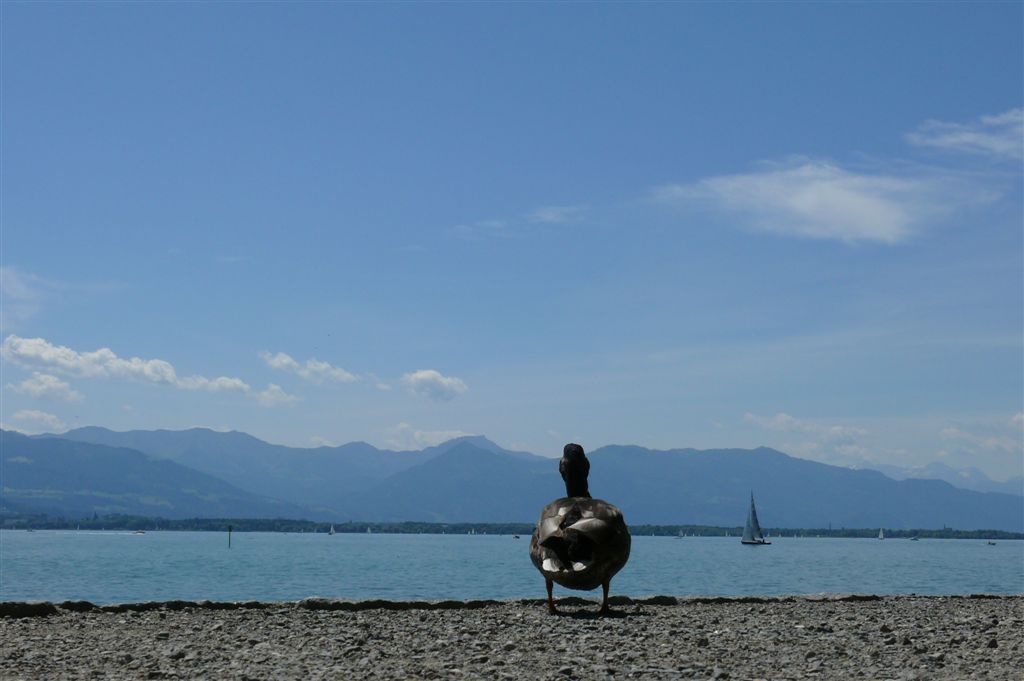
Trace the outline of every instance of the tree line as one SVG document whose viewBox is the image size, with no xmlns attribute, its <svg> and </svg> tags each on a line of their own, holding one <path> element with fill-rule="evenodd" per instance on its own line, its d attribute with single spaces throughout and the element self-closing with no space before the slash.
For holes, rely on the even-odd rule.
<svg viewBox="0 0 1024 681">
<path fill-rule="evenodd" d="M 328 533 L 333 529 L 337 534 L 369 533 L 392 534 L 457 534 L 530 536 L 535 526 L 528 523 L 447 523 L 425 522 L 368 522 L 348 521 L 335 523 L 293 519 L 217 518 L 170 519 L 116 514 L 101 516 L 95 513 L 82 518 L 57 517 L 44 514 L 0 514 L 0 527 L 7 529 L 23 529 L 151 531 L 182 531 L 247 532 Z M 742 526 L 726 527 L 688 524 L 674 525 L 630 524 L 630 531 L 634 536 L 689 537 L 739 537 L 742 533 Z M 886 537 L 891 539 L 930 538 L 986 539 L 1024 539 L 1024 533 L 989 530 L 966 530 L 945 528 L 896 529 L 884 528 Z M 880 528 L 762 528 L 769 537 L 797 538 L 876 538 Z"/>
</svg>

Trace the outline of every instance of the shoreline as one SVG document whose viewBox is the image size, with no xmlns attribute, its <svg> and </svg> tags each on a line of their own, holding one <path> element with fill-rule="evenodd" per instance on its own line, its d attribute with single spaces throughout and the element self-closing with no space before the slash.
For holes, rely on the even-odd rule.
<svg viewBox="0 0 1024 681">
<path fill-rule="evenodd" d="M 475 610 L 483 608 L 515 605 L 522 606 L 541 606 L 546 604 L 545 598 L 404 600 L 390 599 L 342 599 L 313 596 L 302 599 L 281 601 L 263 600 L 223 601 L 178 599 L 113 603 L 95 603 L 85 600 L 48 601 L 40 600 L 0 601 L 0 618 L 42 617 L 64 614 L 90 612 L 116 613 L 166 610 L 175 611 L 191 609 L 216 611 L 239 610 L 298 609 L 355 612 L 369 610 L 404 611 L 411 610 Z M 910 594 L 824 593 L 762 596 L 747 595 L 733 596 L 696 595 L 688 596 L 655 595 L 636 598 L 624 595 L 611 595 L 608 600 L 612 607 L 637 606 L 684 606 L 690 604 L 746 604 L 848 602 L 869 602 L 912 599 L 955 600 L 1020 600 L 1024 609 L 1024 591 L 1015 594 L 989 593 L 950 594 L 946 595 Z M 597 599 L 575 596 L 555 597 L 555 604 L 573 606 L 599 604 Z"/>
<path fill-rule="evenodd" d="M 553 679 L 861 679 L 1019 679 L 1019 664 L 1024 654 L 1024 595 L 884 596 L 865 594 L 818 594 L 795 597 L 612 597 L 613 617 L 597 617 L 597 600 L 573 597 L 558 599 L 562 616 L 548 616 L 541 599 L 497 601 L 350 601 L 315 598 L 284 602 L 165 601 L 97 606 L 83 602 L 45 603 L 7 602 L 0 604 L 0 635 L 5 678 L 255 678 L 378 679 L 408 678 Z"/>
<path fill-rule="evenodd" d="M 366 521 L 334 523 L 323 521 L 281 519 L 170 519 L 159 518 L 114 517 L 96 520 L 0 518 L 0 531 L 23 532 L 49 531 L 68 532 L 198 532 L 227 533 L 229 527 L 236 533 L 259 532 L 289 534 L 328 534 L 332 526 L 339 535 L 385 534 L 408 535 L 456 535 L 529 536 L 537 524 L 524 522 L 489 523 L 457 522 L 448 523 L 411 521 L 389 522 Z M 891 540 L 918 539 L 951 539 L 1005 541 L 1024 541 L 1024 532 L 991 529 L 883 528 Z M 630 524 L 630 530 L 634 537 L 648 536 L 692 539 L 701 538 L 740 538 L 743 526 L 727 526 L 684 524 Z M 878 528 L 797 528 L 765 527 L 766 537 L 790 539 L 878 539 Z"/>
</svg>

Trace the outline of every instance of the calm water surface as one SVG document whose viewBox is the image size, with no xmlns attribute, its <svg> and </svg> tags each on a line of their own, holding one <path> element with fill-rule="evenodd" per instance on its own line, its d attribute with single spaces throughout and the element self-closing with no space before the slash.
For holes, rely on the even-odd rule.
<svg viewBox="0 0 1024 681">
<path fill-rule="evenodd" d="M 354 599 L 446 599 L 544 597 L 543 581 L 528 558 L 529 538 L 491 535 L 434 535 L 234 533 L 228 550 L 226 533 L 157 531 L 139 535 L 118 532 L 0 531 L 0 600 L 52 600 L 81 599 L 102 603 L 176 599 L 245 600 L 293 600 L 314 596 Z M 630 561 L 613 582 L 612 593 L 630 595 L 763 595 L 850 592 L 888 594 L 1024 593 L 1024 541 L 1000 541 L 992 547 L 982 540 L 948 540 L 772 538 L 772 546 L 745 547 L 735 538 L 634 537 Z"/>
</svg>

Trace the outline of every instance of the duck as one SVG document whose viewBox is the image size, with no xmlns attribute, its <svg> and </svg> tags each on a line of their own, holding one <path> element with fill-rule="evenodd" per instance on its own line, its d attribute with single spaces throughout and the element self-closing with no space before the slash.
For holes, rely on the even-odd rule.
<svg viewBox="0 0 1024 681">
<path fill-rule="evenodd" d="M 601 585 L 603 594 L 599 615 L 611 614 L 608 601 L 611 580 L 626 564 L 630 555 L 631 538 L 621 510 L 605 500 L 594 498 L 590 495 L 588 483 L 590 464 L 581 445 L 569 442 L 564 448 L 559 470 L 566 488 L 566 496 L 552 501 L 543 508 L 529 547 L 531 560 L 545 580 L 548 612 L 554 615 L 559 614 L 553 599 L 553 583 L 570 589 L 590 591 Z"/>
</svg>

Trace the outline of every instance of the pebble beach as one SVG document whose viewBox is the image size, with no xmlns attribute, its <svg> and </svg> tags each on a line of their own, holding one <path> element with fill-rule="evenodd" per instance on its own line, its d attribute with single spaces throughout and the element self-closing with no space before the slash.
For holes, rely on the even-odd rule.
<svg viewBox="0 0 1024 681">
<path fill-rule="evenodd" d="M 596 600 L 560 599 L 561 616 L 548 615 L 541 601 L 457 601 L 423 602 L 306 600 L 289 603 L 162 602 L 98 606 L 83 602 L 49 603 L 0 603 L 0 666 L 6 679 L 533 679 L 1024 679 L 1024 596 L 830 596 L 751 598 L 613 598 L 614 616 L 598 617 Z"/>
</svg>

